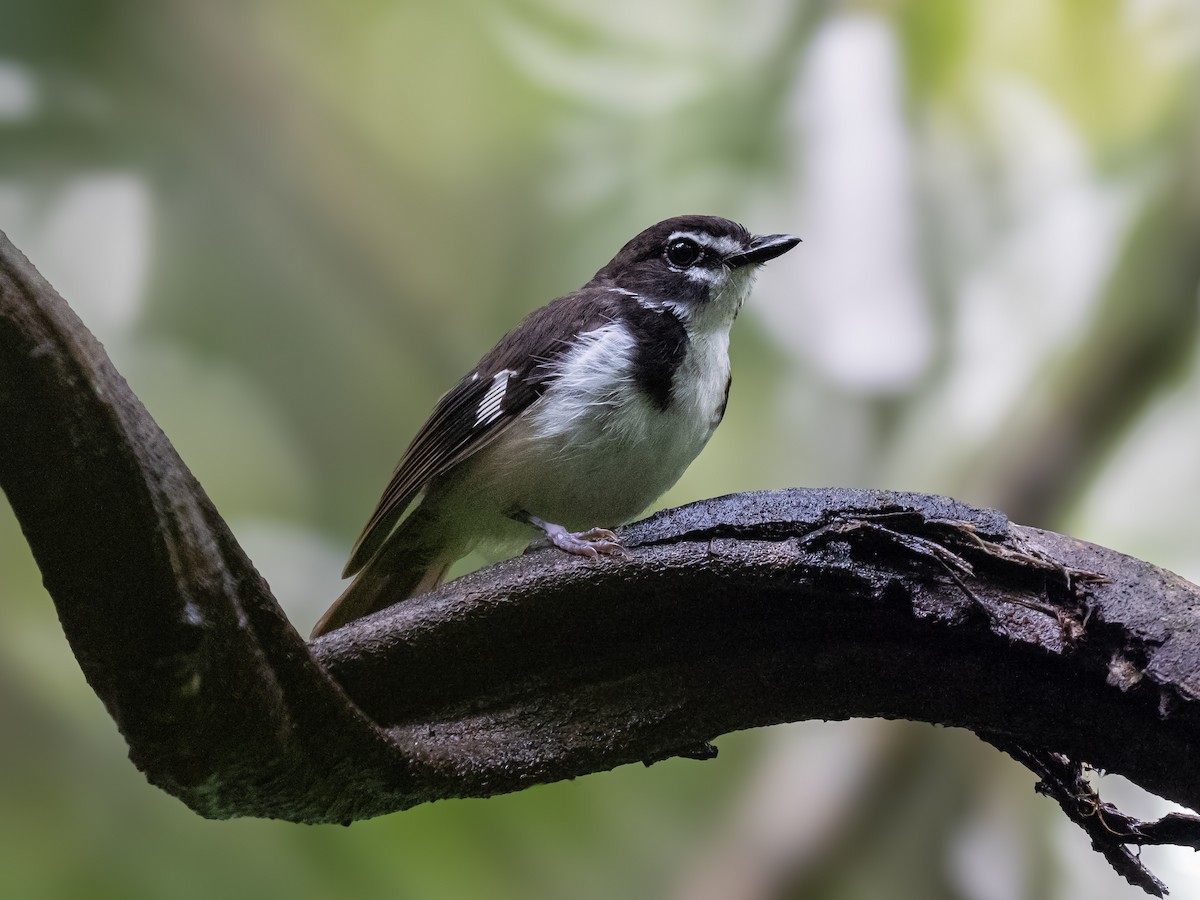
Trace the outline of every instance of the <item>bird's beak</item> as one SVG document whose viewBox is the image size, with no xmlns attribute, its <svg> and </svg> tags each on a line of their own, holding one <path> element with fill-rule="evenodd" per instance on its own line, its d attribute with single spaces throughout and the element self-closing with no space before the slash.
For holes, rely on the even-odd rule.
<svg viewBox="0 0 1200 900">
<path fill-rule="evenodd" d="M 782 255 L 801 242 L 800 238 L 787 234 L 777 234 L 754 237 L 746 249 L 730 254 L 724 258 L 725 264 L 731 268 L 736 268 L 751 264 L 759 264 L 770 260 Z"/>
</svg>

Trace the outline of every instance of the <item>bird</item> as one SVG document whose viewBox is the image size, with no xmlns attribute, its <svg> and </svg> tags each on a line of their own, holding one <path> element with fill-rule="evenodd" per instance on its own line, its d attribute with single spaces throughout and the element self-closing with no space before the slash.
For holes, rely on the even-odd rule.
<svg viewBox="0 0 1200 900">
<path fill-rule="evenodd" d="M 535 310 L 507 334 L 439 401 L 402 456 L 382 496 L 351 551 L 342 577 L 354 579 L 313 628 L 313 639 L 380 609 L 439 587 L 452 564 L 474 549 L 514 552 L 540 532 L 545 542 L 567 553 L 592 558 L 624 552 L 612 529 L 635 518 L 675 483 L 708 441 L 725 414 L 731 383 L 729 333 L 762 264 L 792 250 L 801 240 L 789 234 L 753 235 L 740 224 L 719 216 L 683 215 L 660 221 L 634 237 L 580 289 Z"/>
</svg>

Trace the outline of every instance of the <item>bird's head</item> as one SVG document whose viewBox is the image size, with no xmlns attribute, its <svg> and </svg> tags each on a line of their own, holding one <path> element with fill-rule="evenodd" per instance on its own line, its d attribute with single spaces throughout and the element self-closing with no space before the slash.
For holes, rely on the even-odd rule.
<svg viewBox="0 0 1200 900">
<path fill-rule="evenodd" d="M 643 231 L 626 244 L 609 263 L 596 274 L 592 284 L 602 283 L 637 297 L 642 303 L 669 308 L 686 320 L 703 320 L 718 323 L 731 323 L 748 293 L 758 266 L 789 251 L 800 242 L 799 238 L 786 234 L 755 236 L 737 223 L 721 217 L 690 215 L 664 220 Z"/>
</svg>

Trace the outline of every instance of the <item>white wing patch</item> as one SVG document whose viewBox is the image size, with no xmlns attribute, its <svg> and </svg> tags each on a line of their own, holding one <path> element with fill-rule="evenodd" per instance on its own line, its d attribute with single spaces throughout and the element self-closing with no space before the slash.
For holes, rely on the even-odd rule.
<svg viewBox="0 0 1200 900">
<path fill-rule="evenodd" d="M 502 414 L 502 402 L 505 396 L 509 378 L 516 373 L 512 370 L 505 369 L 495 374 L 491 385 L 480 404 L 474 425 L 478 428 L 496 421 Z"/>
</svg>

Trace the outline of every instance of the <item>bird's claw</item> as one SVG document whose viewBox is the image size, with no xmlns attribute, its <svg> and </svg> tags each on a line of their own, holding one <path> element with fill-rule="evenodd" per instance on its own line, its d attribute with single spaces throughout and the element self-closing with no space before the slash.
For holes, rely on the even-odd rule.
<svg viewBox="0 0 1200 900">
<path fill-rule="evenodd" d="M 594 559 L 601 555 L 613 555 L 624 554 L 625 550 L 620 544 L 615 533 L 608 529 L 600 528 L 593 528 L 587 531 L 575 533 L 568 532 L 565 528 L 547 530 L 547 536 L 552 545 L 565 552 Z"/>
<path fill-rule="evenodd" d="M 540 529 L 544 534 L 546 543 L 570 554 L 583 556 L 594 559 L 601 555 L 623 555 L 627 552 L 620 544 L 616 534 L 609 529 L 597 528 L 575 533 L 569 532 L 564 526 L 549 522 L 532 515 L 523 514 L 524 521 Z"/>
</svg>

